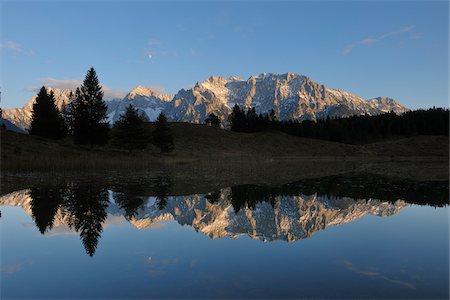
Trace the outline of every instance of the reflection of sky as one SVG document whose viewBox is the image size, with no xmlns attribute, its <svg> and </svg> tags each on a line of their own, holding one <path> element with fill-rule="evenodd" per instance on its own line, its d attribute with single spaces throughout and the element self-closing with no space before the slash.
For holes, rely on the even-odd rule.
<svg viewBox="0 0 450 300">
<path fill-rule="evenodd" d="M 369 268 L 361 268 L 354 266 L 352 262 L 347 260 L 344 260 L 344 264 L 347 268 L 348 269 L 362 275 L 375 279 L 381 279 L 387 281 L 391 283 L 400 285 L 400 286 L 412 289 L 415 289 L 415 287 L 412 283 L 395 279 L 386 276 L 378 272 L 371 270 L 374 269 L 373 267 Z"/>
<path fill-rule="evenodd" d="M 173 221 L 163 223 L 164 227 L 157 229 L 137 230 L 125 222 L 120 226 L 110 226 L 105 228 L 94 257 L 87 256 L 77 235 L 56 235 L 49 239 L 23 225 L 34 221 L 19 207 L 2 207 L 2 297 L 63 297 L 91 298 L 112 296 L 125 298 L 142 297 L 282 297 L 306 297 L 339 298 L 345 297 L 406 298 L 448 297 L 448 208 L 437 208 L 412 206 L 391 217 L 366 216 L 351 223 L 318 232 L 310 238 L 293 243 L 278 242 L 264 243 L 245 237 L 237 239 L 226 238 L 213 240 L 187 226 L 181 226 Z"/>
</svg>

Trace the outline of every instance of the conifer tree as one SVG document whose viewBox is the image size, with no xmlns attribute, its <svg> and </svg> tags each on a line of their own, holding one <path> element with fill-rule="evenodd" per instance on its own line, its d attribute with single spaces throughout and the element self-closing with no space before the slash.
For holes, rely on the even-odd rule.
<svg viewBox="0 0 450 300">
<path fill-rule="evenodd" d="M 54 95 L 52 90 L 49 94 L 44 86 L 40 90 L 38 94 L 35 102 L 33 105 L 32 118 L 30 127 L 29 132 L 30 134 L 55 139 L 63 138 L 66 132 L 65 128 L 64 121 L 55 103 Z"/>
<path fill-rule="evenodd" d="M 118 147 L 127 149 L 131 151 L 135 149 L 145 149 L 149 141 L 149 136 L 146 131 L 143 119 L 139 115 L 137 110 L 130 104 L 126 109 L 125 113 L 121 115 L 119 120 L 114 124 L 114 133 L 112 143 L 113 145 Z"/>
<path fill-rule="evenodd" d="M 93 145 L 97 144 L 101 145 L 107 142 L 109 127 L 106 121 L 107 117 L 106 113 L 107 109 L 106 103 L 103 99 L 103 92 L 94 68 L 89 69 L 83 82 L 79 90 L 77 89 L 75 97 L 76 104 L 74 108 L 74 126 L 73 130 L 76 143 Z"/>
<path fill-rule="evenodd" d="M 163 113 L 160 113 L 160 114 L 157 119 L 155 124 L 156 128 L 153 133 L 153 137 L 152 141 L 154 145 L 158 147 L 160 149 L 161 153 L 165 152 L 166 153 L 170 152 L 174 149 L 173 138 L 171 131 L 168 124 L 167 119 Z"/>
<path fill-rule="evenodd" d="M 71 91 L 68 96 L 68 102 L 63 104 L 62 108 L 61 109 L 61 114 L 63 118 L 67 131 L 68 136 L 69 135 L 73 135 L 74 123 L 74 110 L 76 95 L 77 94 L 72 91 Z"/>
<path fill-rule="evenodd" d="M 232 112 L 229 118 L 231 130 L 234 131 L 243 131 L 243 129 L 245 125 L 245 115 L 243 111 L 241 111 L 240 107 L 236 104 L 233 108 Z"/>
<path fill-rule="evenodd" d="M 208 117 L 208 118 L 205 119 L 205 122 L 206 124 L 211 126 L 220 127 L 220 120 L 218 116 L 213 113 L 210 113 Z"/>
<path fill-rule="evenodd" d="M 245 123 L 246 129 L 243 131 L 248 132 L 253 132 L 257 131 L 257 116 L 256 111 L 254 107 L 250 108 L 248 108 L 246 115 L 246 125 Z"/>
</svg>

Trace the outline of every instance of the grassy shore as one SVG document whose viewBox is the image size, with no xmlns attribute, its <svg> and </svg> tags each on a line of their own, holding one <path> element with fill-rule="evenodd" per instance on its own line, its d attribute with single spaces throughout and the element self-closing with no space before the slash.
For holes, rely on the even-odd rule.
<svg viewBox="0 0 450 300">
<path fill-rule="evenodd" d="M 351 145 L 293 136 L 276 131 L 247 134 L 228 131 L 217 128 L 185 123 L 170 123 L 174 137 L 175 149 L 172 153 L 165 155 L 160 154 L 158 149 L 151 145 L 146 150 L 131 152 L 113 148 L 109 146 L 90 148 L 86 146 L 74 145 L 71 138 L 57 141 L 1 130 L 1 169 L 3 174 L 31 172 L 63 173 L 82 172 L 102 172 L 106 171 L 133 172 L 171 173 L 175 176 L 192 176 L 209 178 L 227 178 L 230 184 L 240 181 L 244 178 L 261 180 L 267 177 L 272 179 L 305 176 L 322 176 L 351 171 L 363 171 L 400 177 L 420 178 L 433 180 L 440 179 L 448 179 L 448 137 L 440 136 L 421 136 L 399 139 L 364 145 Z"/>
</svg>

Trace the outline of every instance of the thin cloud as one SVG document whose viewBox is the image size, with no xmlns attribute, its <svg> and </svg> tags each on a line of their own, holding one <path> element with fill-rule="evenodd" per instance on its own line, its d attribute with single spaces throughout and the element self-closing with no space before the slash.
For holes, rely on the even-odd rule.
<svg viewBox="0 0 450 300">
<path fill-rule="evenodd" d="M 61 80 L 48 77 L 50 78 L 45 78 L 41 81 L 42 85 L 60 89 L 67 89 L 74 90 L 81 85 L 82 81 L 80 80 Z"/>
<path fill-rule="evenodd" d="M 345 55 L 349 54 L 354 48 L 361 45 L 364 46 L 368 47 L 369 46 L 373 46 L 383 40 L 392 37 L 401 35 L 410 32 L 413 30 L 414 26 L 407 26 L 395 31 L 388 32 L 377 37 L 368 37 L 345 46 L 342 51 L 342 54 Z"/>
<path fill-rule="evenodd" d="M 1 48 L 4 49 L 11 50 L 17 52 L 23 52 L 23 48 L 21 44 L 11 41 L 8 41 L 1 43 Z"/>
<path fill-rule="evenodd" d="M 344 264 L 347 269 L 354 272 L 368 277 L 371 278 L 384 280 L 390 282 L 390 283 L 399 285 L 405 288 L 412 289 L 416 289 L 415 285 L 412 283 L 392 278 L 386 276 L 378 272 L 370 270 L 366 270 L 355 267 L 351 261 L 345 260 L 344 259 Z"/>
<path fill-rule="evenodd" d="M 150 39 L 147 41 L 147 45 L 151 47 L 154 46 L 161 46 L 165 43 L 163 41 L 156 39 Z"/>
<path fill-rule="evenodd" d="M 41 86 L 46 86 L 59 89 L 64 89 L 75 90 L 76 88 L 81 86 L 82 82 L 81 80 L 73 80 L 57 79 L 49 77 L 41 80 L 41 83 L 39 87 L 26 87 L 25 90 L 31 92 L 37 92 Z M 111 88 L 102 84 L 102 88 L 104 93 L 104 97 L 106 100 L 117 99 L 122 99 L 126 94 L 124 91 Z"/>
<path fill-rule="evenodd" d="M 176 57 L 178 56 L 178 52 L 173 50 L 148 50 L 147 52 L 147 56 L 150 55 L 151 55 L 152 58 L 157 56 L 172 57 Z"/>
<path fill-rule="evenodd" d="M 147 42 L 147 49 L 145 52 L 147 57 L 151 59 L 155 57 L 161 56 L 168 57 L 177 57 L 179 56 L 177 51 L 173 50 L 167 48 L 165 42 L 161 40 L 155 39 L 149 39 Z"/>
<path fill-rule="evenodd" d="M 106 100 L 116 99 L 120 99 L 124 98 L 126 94 L 124 91 L 120 90 L 112 89 L 108 87 L 103 85 L 102 88 L 103 88 L 104 96 Z"/>
<path fill-rule="evenodd" d="M 9 274 L 13 274 L 18 272 L 22 270 L 22 264 L 17 264 L 15 265 L 5 266 L 1 268 L 2 273 Z"/>
<path fill-rule="evenodd" d="M 17 54 L 21 54 L 34 55 L 34 51 L 31 49 L 27 49 L 22 45 L 19 43 L 12 41 L 5 41 L 0 44 L 0 49 L 10 51 Z"/>
</svg>

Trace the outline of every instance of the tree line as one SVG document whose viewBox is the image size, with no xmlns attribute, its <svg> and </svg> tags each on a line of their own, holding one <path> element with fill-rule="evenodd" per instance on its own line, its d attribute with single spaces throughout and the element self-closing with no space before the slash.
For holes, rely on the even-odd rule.
<svg viewBox="0 0 450 300">
<path fill-rule="evenodd" d="M 254 108 L 250 108 L 246 111 L 235 105 L 228 119 L 231 131 L 244 132 L 257 132 L 271 130 L 278 130 L 290 134 L 303 137 L 319 139 L 352 144 L 360 144 L 378 141 L 394 137 L 406 137 L 418 135 L 449 135 L 449 110 L 447 109 L 434 107 L 426 110 L 421 109 L 407 112 L 399 115 L 393 112 L 385 113 L 377 115 L 356 115 L 349 117 L 337 117 L 315 120 L 306 120 L 302 121 L 294 120 L 278 121 L 276 115 L 273 109 L 267 114 L 257 114 Z"/>
<path fill-rule="evenodd" d="M 69 95 L 69 102 L 59 111 L 55 103 L 55 98 L 52 90 L 48 93 L 45 87 L 41 88 L 33 105 L 32 119 L 29 134 L 58 139 L 71 135 L 76 144 L 99 145 L 106 145 L 109 141 L 112 146 L 127 149 L 131 151 L 146 148 L 150 142 L 159 148 L 161 152 L 171 152 L 174 148 L 173 137 L 167 119 L 163 113 L 159 115 L 155 123 L 155 129 L 150 132 L 145 120 L 131 104 L 126 109 L 117 122 L 110 128 L 106 117 L 107 107 L 103 97 L 103 92 L 94 68 L 90 68 L 81 86 Z M 373 142 L 394 137 L 405 137 L 417 135 L 449 135 L 449 110 L 442 108 L 421 109 L 407 112 L 400 115 L 390 112 L 372 116 L 368 115 L 356 115 L 349 117 L 337 117 L 314 120 L 278 120 L 276 112 L 272 110 L 265 114 L 258 114 L 254 107 L 246 110 L 235 105 L 228 117 L 229 127 L 232 131 L 251 133 L 272 130 L 278 130 L 292 135 L 352 144 L 360 144 Z M 212 126 L 220 126 L 220 119 L 212 112 L 205 120 L 206 124 Z"/>
<path fill-rule="evenodd" d="M 33 105 L 32 116 L 29 134 L 54 139 L 60 139 L 71 135 L 75 143 L 92 147 L 96 145 L 104 145 L 110 142 L 114 146 L 132 151 L 146 148 L 149 143 L 153 144 L 163 152 L 170 152 L 174 149 L 173 137 L 165 115 L 161 112 L 155 123 L 155 128 L 151 133 L 145 123 L 146 121 L 131 104 L 126 109 L 111 129 L 107 121 L 107 105 L 103 98 L 104 94 L 94 68 L 90 68 L 87 73 L 80 87 L 69 94 L 69 102 L 64 105 L 60 111 L 56 105 L 53 91 L 48 92 L 44 85 L 40 90 Z"/>
</svg>

